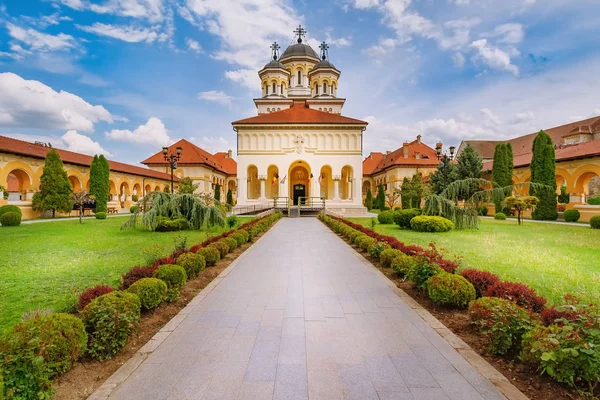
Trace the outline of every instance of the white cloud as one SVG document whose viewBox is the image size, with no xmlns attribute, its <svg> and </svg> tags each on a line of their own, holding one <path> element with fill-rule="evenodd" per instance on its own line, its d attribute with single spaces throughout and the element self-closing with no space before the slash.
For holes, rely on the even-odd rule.
<svg viewBox="0 0 600 400">
<path fill-rule="evenodd" d="M 146 123 L 146 124 L 138 126 L 134 131 L 128 130 L 116 130 L 116 129 L 106 133 L 106 137 L 112 140 L 124 141 L 128 142 L 144 144 L 150 144 L 162 146 L 170 144 L 172 141 L 164 124 L 159 118 L 151 117 Z"/>
<path fill-rule="evenodd" d="M 330 45 L 336 47 L 347 47 L 351 45 L 352 45 L 352 36 L 345 37 L 335 38 L 331 36 L 331 32 L 329 29 L 325 34 L 325 41 Z M 318 51 L 318 46 L 314 49 Z"/>
<path fill-rule="evenodd" d="M 362 9 L 371 8 L 379 5 L 379 0 L 354 0 L 353 5 L 354 7 L 358 9 Z"/>
<path fill-rule="evenodd" d="M 457 52 L 452 55 L 452 59 L 455 66 L 460 69 L 464 67 L 465 62 L 465 58 L 463 54 L 459 52 Z"/>
<path fill-rule="evenodd" d="M 483 108 L 479 111 L 485 116 L 484 123 L 484 124 L 489 125 L 500 125 L 502 122 L 500 118 L 491 110 L 488 108 Z"/>
<path fill-rule="evenodd" d="M 163 22 L 165 15 L 164 0 L 106 0 L 102 2 L 95 2 L 95 3 L 79 0 L 55 0 L 71 8 L 81 11 L 87 9 L 99 14 L 109 14 L 124 17 L 128 17 L 140 19 L 145 19 L 152 23 Z"/>
<path fill-rule="evenodd" d="M 132 26 L 120 26 L 95 22 L 92 26 L 86 26 L 76 25 L 77 28 L 81 30 L 103 36 L 111 37 L 117 39 L 130 43 L 145 42 L 149 43 L 153 42 L 159 38 L 157 31 L 152 29 L 144 28 L 136 28 Z"/>
<path fill-rule="evenodd" d="M 67 146 L 66 150 L 89 155 L 103 154 L 107 156 L 111 155 L 108 151 L 104 150 L 98 142 L 94 142 L 90 137 L 83 135 L 79 134 L 76 130 L 68 130 L 61 138 L 66 144 Z"/>
<path fill-rule="evenodd" d="M 18 26 L 11 23 L 7 23 L 8 33 L 12 38 L 25 44 L 31 51 L 48 51 L 69 49 L 75 47 L 75 39 L 69 35 L 61 33 L 55 36 L 53 35 L 42 33 L 31 28 L 26 29 Z"/>
<path fill-rule="evenodd" d="M 488 44 L 487 39 L 480 39 L 473 42 L 468 47 L 476 51 L 474 59 L 482 62 L 493 69 L 505 70 L 512 73 L 513 75 L 518 76 L 519 74 L 519 69 L 516 65 L 512 64 L 510 55 L 506 52 L 498 48 Z"/>
<path fill-rule="evenodd" d="M 16 126 L 43 129 L 70 129 L 88 132 L 94 131 L 94 124 L 100 121 L 113 122 L 113 117 L 103 106 L 90 104 L 80 97 L 65 91 L 58 92 L 38 81 L 32 80 L 25 80 L 14 73 L 0 73 L 0 126 Z"/>
<path fill-rule="evenodd" d="M 455 3 L 457 5 L 461 6 L 465 6 L 470 4 L 470 0 L 449 0 Z"/>
<path fill-rule="evenodd" d="M 469 19 L 452 20 L 444 23 L 444 28 L 445 28 L 453 33 L 449 35 L 441 35 L 438 39 L 440 48 L 445 49 L 453 49 L 457 50 L 466 45 L 469 41 L 470 33 L 471 29 L 481 23 L 480 18 L 471 18 Z"/>
<path fill-rule="evenodd" d="M 228 141 L 222 137 L 207 136 L 203 136 L 198 140 L 194 140 L 195 144 L 212 154 L 218 152 L 225 151 L 231 147 Z"/>
<path fill-rule="evenodd" d="M 189 50 L 195 52 L 196 54 L 200 54 L 203 53 L 203 50 L 199 42 L 195 40 L 190 38 L 185 38 L 188 49 Z"/>
<path fill-rule="evenodd" d="M 199 99 L 218 103 L 224 105 L 231 105 L 233 98 L 221 91 L 210 90 L 212 91 L 207 91 L 199 93 L 198 96 Z"/>
<path fill-rule="evenodd" d="M 77 10 L 83 10 L 85 7 L 83 2 L 81 1 L 83 0 L 57 0 L 64 5 L 74 9 Z"/>
<path fill-rule="evenodd" d="M 524 32 L 523 25 L 516 23 L 507 23 L 495 27 L 493 31 L 483 34 L 482 37 L 487 38 L 495 38 L 497 43 L 508 44 L 517 44 L 521 42 L 524 38 Z"/>
<path fill-rule="evenodd" d="M 226 71 L 225 74 L 226 78 L 239 83 L 251 89 L 257 89 L 260 85 L 258 78 L 257 70 L 251 69 L 240 69 L 238 70 Z"/>
</svg>

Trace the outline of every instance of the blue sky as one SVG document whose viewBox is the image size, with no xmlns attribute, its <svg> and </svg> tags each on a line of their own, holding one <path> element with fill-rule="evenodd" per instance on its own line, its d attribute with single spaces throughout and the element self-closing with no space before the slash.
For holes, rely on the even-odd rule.
<svg viewBox="0 0 600 400">
<path fill-rule="evenodd" d="M 0 0 L 0 134 L 31 140 L 50 141 L 56 146 L 90 154 L 102 152 L 117 160 L 136 164 L 165 145 L 184 137 L 212 152 L 236 148 L 231 121 L 256 114 L 252 99 L 261 93 L 257 72 L 270 58 L 269 44 L 276 39 L 284 48 L 293 41 L 293 30 L 300 22 L 307 30 L 309 43 L 315 48 L 322 39 L 330 43 L 330 59 L 342 72 L 338 95 L 348 98 L 342 114 L 369 121 L 363 152 L 392 150 L 421 133 L 428 144 L 441 140 L 445 145 L 458 144 L 463 139 L 503 139 L 600 114 L 600 28 L 598 0 L 279 0 Z"/>
</svg>

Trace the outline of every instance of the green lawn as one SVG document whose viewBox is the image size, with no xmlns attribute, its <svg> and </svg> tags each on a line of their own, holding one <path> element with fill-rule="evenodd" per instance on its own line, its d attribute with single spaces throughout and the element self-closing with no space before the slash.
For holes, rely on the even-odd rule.
<svg viewBox="0 0 600 400">
<path fill-rule="evenodd" d="M 594 230 L 584 226 L 580 227 L 528 222 L 519 227 L 514 220 L 499 221 L 484 219 L 481 223 L 479 230 L 454 231 L 446 233 L 421 233 L 401 229 L 394 225 L 377 225 L 376 232 L 396 237 L 407 244 L 415 244 L 425 247 L 432 242 L 440 249 L 445 249 L 446 258 L 460 257 L 460 267 L 471 267 L 496 273 L 503 279 L 528 284 L 553 302 L 560 302 L 564 294 L 569 293 L 574 294 L 585 300 L 600 302 L 600 230 Z M 350 219 L 355 222 L 369 227 L 370 219 Z"/>
<path fill-rule="evenodd" d="M 0 332 L 18 322 L 23 312 L 43 308 L 51 308 L 57 311 L 64 310 L 83 289 L 99 284 L 118 285 L 121 275 L 135 265 L 145 265 L 158 256 L 166 256 L 173 251 L 176 238 L 187 237 L 188 247 L 203 241 L 207 236 L 207 231 L 193 231 L 158 233 L 139 230 L 120 231 L 120 225 L 127 220 L 123 217 L 104 220 L 85 219 L 83 226 L 77 221 L 66 221 L 31 224 L 13 228 L 0 228 Z M 224 228 L 213 228 L 208 232 L 215 234 L 224 230 Z M 240 218 L 241 224 L 251 218 Z"/>
</svg>

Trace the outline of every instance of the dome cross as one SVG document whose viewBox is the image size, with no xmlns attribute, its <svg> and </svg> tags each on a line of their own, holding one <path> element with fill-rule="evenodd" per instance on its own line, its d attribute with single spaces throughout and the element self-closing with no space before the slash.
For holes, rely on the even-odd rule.
<svg viewBox="0 0 600 400">
<path fill-rule="evenodd" d="M 307 33 L 305 29 L 304 30 L 300 24 L 298 28 L 294 30 L 295 35 L 299 36 L 297 41 L 298 43 L 302 43 L 302 39 L 304 35 L 305 38 L 306 33 Z"/>
<path fill-rule="evenodd" d="M 321 50 L 321 56 L 322 60 L 326 60 L 328 57 L 328 51 L 329 47 L 324 40 L 319 47 Z"/>
<path fill-rule="evenodd" d="M 270 47 L 272 51 L 272 54 L 273 60 L 277 60 L 279 56 L 279 52 L 280 46 L 276 43 L 278 42 L 274 42 Z"/>
</svg>

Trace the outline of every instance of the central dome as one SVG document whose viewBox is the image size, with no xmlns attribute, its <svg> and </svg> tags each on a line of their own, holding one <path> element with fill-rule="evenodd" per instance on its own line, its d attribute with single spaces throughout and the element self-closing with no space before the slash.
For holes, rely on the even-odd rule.
<svg viewBox="0 0 600 400">
<path fill-rule="evenodd" d="M 298 56 L 306 56 L 314 58 L 319 59 L 318 55 L 310 46 L 300 42 L 289 46 L 284 52 L 279 59 L 283 59 L 287 57 Z"/>
</svg>

